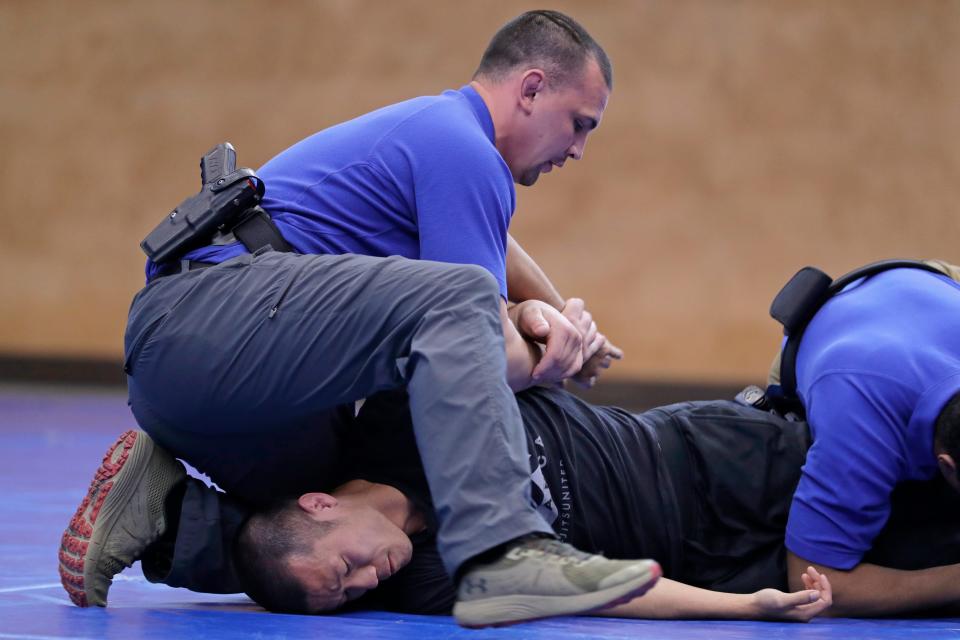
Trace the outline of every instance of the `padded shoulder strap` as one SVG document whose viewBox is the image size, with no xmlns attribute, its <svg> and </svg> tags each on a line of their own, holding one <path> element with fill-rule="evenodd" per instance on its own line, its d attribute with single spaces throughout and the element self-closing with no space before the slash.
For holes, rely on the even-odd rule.
<svg viewBox="0 0 960 640">
<path fill-rule="evenodd" d="M 788 337 L 781 356 L 780 375 L 781 394 L 788 399 L 796 399 L 796 358 L 803 333 L 816 312 L 832 297 L 856 280 L 872 276 L 887 270 L 899 268 L 914 268 L 944 274 L 943 269 L 929 263 L 910 259 L 893 259 L 876 262 L 854 270 L 832 281 L 825 273 L 813 267 L 802 268 L 781 290 L 774 299 L 770 311 L 772 317 L 784 325 L 784 333 Z"/>
</svg>

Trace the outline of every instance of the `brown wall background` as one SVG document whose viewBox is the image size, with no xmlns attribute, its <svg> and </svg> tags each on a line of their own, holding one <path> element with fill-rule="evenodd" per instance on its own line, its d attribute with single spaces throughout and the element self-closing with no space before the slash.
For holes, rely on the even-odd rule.
<svg viewBox="0 0 960 640">
<path fill-rule="evenodd" d="M 756 379 L 764 374 L 779 332 L 766 310 L 778 287 L 801 265 L 814 263 L 835 274 L 870 260 L 895 256 L 937 256 L 959 261 L 960 123 L 960 2 L 948 0 L 624 1 L 553 3 L 580 20 L 605 47 L 614 62 L 615 90 L 602 125 L 592 138 L 584 160 L 542 178 L 534 189 L 521 189 L 512 231 L 568 295 L 584 296 L 603 330 L 628 351 L 614 375 L 618 378 L 705 381 Z M 411 0 L 168 1 L 163 3 L 34 1 L 0 4 L 0 354 L 119 358 L 127 304 L 143 281 L 139 240 L 175 204 L 198 188 L 197 158 L 217 141 L 232 140 L 244 165 L 258 166 L 284 147 L 321 128 L 394 101 L 466 83 L 492 33 L 509 18 L 536 5 L 527 2 Z"/>
</svg>

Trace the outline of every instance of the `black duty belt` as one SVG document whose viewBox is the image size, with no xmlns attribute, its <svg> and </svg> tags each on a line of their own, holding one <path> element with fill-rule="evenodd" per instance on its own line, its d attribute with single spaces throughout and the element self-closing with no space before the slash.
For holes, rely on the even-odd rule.
<svg viewBox="0 0 960 640">
<path fill-rule="evenodd" d="M 153 278 L 158 278 L 178 274 L 189 271 L 199 270 L 215 266 L 217 263 L 204 262 L 189 260 L 181 260 L 174 262 L 168 262 L 161 265 L 159 270 Z"/>
<path fill-rule="evenodd" d="M 292 248 L 286 241 L 276 226 L 265 211 L 259 210 L 248 217 L 233 229 L 234 235 L 242 242 L 249 252 L 255 255 L 265 251 L 272 250 L 280 252 L 293 252 Z M 203 262 L 190 260 L 181 260 L 177 261 L 168 261 L 160 265 L 160 270 L 155 277 L 161 277 L 214 266 L 216 263 Z"/>
</svg>

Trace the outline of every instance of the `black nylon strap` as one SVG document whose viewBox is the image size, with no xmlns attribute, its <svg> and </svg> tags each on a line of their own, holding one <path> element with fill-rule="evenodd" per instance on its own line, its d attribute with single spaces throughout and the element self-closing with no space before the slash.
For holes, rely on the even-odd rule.
<svg viewBox="0 0 960 640">
<path fill-rule="evenodd" d="M 176 261 L 169 261 L 159 264 L 159 269 L 154 278 L 159 278 L 186 272 L 204 269 L 216 266 L 215 263 L 210 263 L 187 260 L 180 260 Z"/>
<path fill-rule="evenodd" d="M 292 248 L 285 240 L 275 224 L 264 210 L 259 209 L 234 228 L 233 233 L 245 246 L 249 252 L 253 253 L 269 245 L 273 250 L 281 252 L 293 252 Z"/>
<path fill-rule="evenodd" d="M 817 301 L 816 305 L 808 309 L 802 314 L 807 319 L 787 332 L 787 341 L 781 354 L 780 377 L 780 385 L 783 396 L 790 401 L 797 398 L 796 365 L 796 360 L 801 339 L 809 322 L 820 308 L 832 297 L 841 291 L 851 283 L 859 279 L 869 277 L 888 270 L 899 268 L 913 268 L 943 274 L 943 271 L 922 261 L 909 259 L 893 259 L 873 263 L 854 270 L 832 281 L 825 294 Z"/>
</svg>

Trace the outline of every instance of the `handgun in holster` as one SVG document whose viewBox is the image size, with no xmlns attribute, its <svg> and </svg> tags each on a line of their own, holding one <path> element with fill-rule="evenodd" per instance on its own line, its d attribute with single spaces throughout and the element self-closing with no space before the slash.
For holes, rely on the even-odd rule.
<svg viewBox="0 0 960 640">
<path fill-rule="evenodd" d="M 210 244 L 216 234 L 233 233 L 251 253 L 268 245 L 279 252 L 292 250 L 260 204 L 265 191 L 265 185 L 250 168 L 236 168 L 236 151 L 228 141 L 209 150 L 200 161 L 202 187 L 198 193 L 185 199 L 154 228 L 140 244 L 143 251 L 155 263 L 163 263 L 178 259 L 191 250 Z"/>
</svg>

